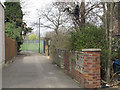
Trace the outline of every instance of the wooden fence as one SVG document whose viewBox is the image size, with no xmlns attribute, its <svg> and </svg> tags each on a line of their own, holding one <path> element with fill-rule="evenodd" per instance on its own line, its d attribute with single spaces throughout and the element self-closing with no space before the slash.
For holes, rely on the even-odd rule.
<svg viewBox="0 0 120 90">
<path fill-rule="evenodd" d="M 12 39 L 7 37 L 6 35 L 5 37 L 5 63 L 9 61 L 14 58 L 17 54 L 17 45 L 16 41 Z"/>
</svg>

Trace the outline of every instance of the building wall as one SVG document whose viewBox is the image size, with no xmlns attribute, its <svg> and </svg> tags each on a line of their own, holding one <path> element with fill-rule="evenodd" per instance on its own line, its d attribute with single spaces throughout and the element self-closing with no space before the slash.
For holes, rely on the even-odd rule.
<svg viewBox="0 0 120 90">
<path fill-rule="evenodd" d="M 4 8 L 2 4 L 0 2 L 0 63 L 5 60 L 5 31 L 4 18 Z"/>
</svg>

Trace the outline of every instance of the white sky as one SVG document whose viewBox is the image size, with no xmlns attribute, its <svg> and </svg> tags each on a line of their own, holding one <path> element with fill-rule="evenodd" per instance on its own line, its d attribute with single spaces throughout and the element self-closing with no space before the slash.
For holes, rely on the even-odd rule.
<svg viewBox="0 0 120 90">
<path fill-rule="evenodd" d="M 34 24 L 32 23 L 39 22 L 40 15 L 39 17 L 38 14 L 37 9 L 41 9 L 46 7 L 50 5 L 49 4 L 53 2 L 53 1 L 57 1 L 55 0 L 20 0 L 21 2 L 22 9 L 24 14 L 25 14 L 23 18 L 24 22 L 26 22 L 28 26 L 32 26 L 30 27 L 34 28 L 34 32 L 37 33 L 38 33 L 39 28 L 37 26 L 37 28 L 31 25 Z M 46 30 L 43 28 L 41 28 L 41 32 L 42 36 L 45 35 L 45 32 L 50 31 L 48 29 Z M 71 0 L 61 0 L 63 1 L 73 1 Z M 4 1 L 5 0 L 0 0 L 0 1 Z M 59 1 L 60 1 L 60 0 L 56 0 Z M 74 1 L 76 0 L 72 0 Z M 80 1 L 82 0 L 78 0 Z M 86 1 L 88 0 L 84 0 Z"/>
<path fill-rule="evenodd" d="M 47 8 L 45 7 L 50 6 L 48 5 L 54 1 L 56 1 L 69 2 L 67 1 L 71 2 L 76 1 L 74 0 L 20 0 L 21 2 L 23 13 L 25 14 L 23 18 L 23 19 L 27 24 L 28 26 L 32 26 L 33 29 L 34 27 L 34 31 L 32 31 L 36 34 L 38 34 L 39 27 L 35 27 L 31 25 L 34 24 L 32 23 L 39 22 L 40 15 L 39 17 L 38 14 L 37 9 Z M 42 36 L 46 34 L 44 33 L 50 30 L 48 29 L 41 28 L 41 32 Z M 75 0 L 77 1 L 81 1 L 82 0 Z"/>
<path fill-rule="evenodd" d="M 32 23 L 39 22 L 39 17 L 41 16 L 38 16 L 38 14 L 37 9 L 41 9 L 46 7 L 47 6 L 51 3 L 52 3 L 53 0 L 35 0 L 37 1 L 33 0 L 21 0 L 21 4 L 24 15 L 25 14 L 23 18 L 23 19 L 27 24 L 28 26 L 32 26 L 33 29 L 34 27 L 34 31 L 33 31 L 36 35 L 38 32 L 39 28 L 37 28 L 31 25 L 34 24 Z M 49 30 L 43 30 L 45 29 L 41 28 L 41 34 L 42 36 L 46 34 L 44 33 L 48 31 Z"/>
</svg>

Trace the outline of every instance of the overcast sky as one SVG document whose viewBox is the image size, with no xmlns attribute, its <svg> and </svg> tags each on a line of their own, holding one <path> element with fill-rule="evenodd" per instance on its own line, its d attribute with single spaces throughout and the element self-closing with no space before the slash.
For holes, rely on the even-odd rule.
<svg viewBox="0 0 120 90">
<path fill-rule="evenodd" d="M 23 18 L 23 19 L 27 24 L 28 26 L 32 26 L 33 29 L 34 27 L 34 30 L 35 34 L 39 34 L 38 33 L 39 28 L 37 27 L 35 27 L 31 25 L 36 22 L 39 22 L 39 17 L 41 16 L 38 16 L 37 8 L 38 9 L 40 9 L 45 8 L 50 5 L 53 1 L 55 2 L 56 1 L 69 2 L 67 1 L 72 2 L 76 0 L 20 0 L 21 2 L 22 9 L 24 14 L 25 14 Z M 42 36 L 45 35 L 46 32 L 50 30 L 42 28 L 41 27 L 41 32 Z M 82 0 L 78 0 L 80 1 Z"/>
<path fill-rule="evenodd" d="M 38 34 L 39 28 L 40 27 L 35 27 L 31 25 L 34 24 L 32 23 L 39 22 L 40 15 L 39 17 L 38 12 L 37 10 L 40 9 L 45 8 L 50 5 L 53 1 L 59 1 L 57 0 L 21 0 L 21 4 L 24 15 L 25 14 L 23 18 L 23 19 L 27 24 L 28 26 L 32 26 L 32 29 L 33 27 L 34 29 L 35 34 Z M 50 30 L 48 29 L 41 28 L 41 32 L 42 36 L 45 35 L 46 32 Z M 72 0 L 63 0 L 64 1 L 69 1 L 70 2 L 71 1 L 72 3 Z M 80 1 L 82 0 L 78 0 Z M 76 0 L 73 0 L 74 1 Z"/>
<path fill-rule="evenodd" d="M 27 24 L 28 26 L 32 26 L 32 28 L 34 28 L 35 35 L 37 32 L 35 32 L 39 30 L 39 28 L 35 28 L 34 26 L 31 25 L 35 22 L 39 22 L 39 17 L 41 16 L 38 16 L 38 14 L 37 9 L 41 9 L 46 7 L 47 6 L 54 1 L 52 0 L 34 0 L 36 1 L 32 0 L 21 0 L 21 4 L 24 15 L 25 14 L 23 18 L 23 19 Z M 48 31 L 46 30 L 42 28 L 41 27 L 41 31 L 42 37 L 45 33 L 46 32 Z"/>
<path fill-rule="evenodd" d="M 20 0 L 21 2 L 22 10 L 24 14 L 25 14 L 23 18 L 24 22 L 26 22 L 28 26 L 32 26 L 33 29 L 34 27 L 34 30 L 37 34 L 36 30 L 37 31 L 39 30 L 38 26 L 36 29 L 34 26 L 31 25 L 34 24 L 32 23 L 39 22 L 40 15 L 39 17 L 38 14 L 37 10 L 40 9 L 45 8 L 54 1 L 55 1 L 57 0 Z M 50 30 L 46 29 L 48 30 L 41 28 L 41 34 L 44 35 L 46 34 L 44 33 Z M 74 0 L 61 0 L 63 1 L 76 1 Z M 4 1 L 5 0 L 0 0 L 0 1 Z M 16 1 L 18 0 L 14 0 L 14 1 Z M 13 0 L 9 0 L 12 1 L 13 1 Z M 59 0 L 56 1 L 60 1 L 60 0 Z M 78 0 L 80 1 L 82 0 Z M 86 0 L 84 0 L 86 1 L 88 1 Z M 88 0 L 89 1 L 91 0 Z"/>
</svg>

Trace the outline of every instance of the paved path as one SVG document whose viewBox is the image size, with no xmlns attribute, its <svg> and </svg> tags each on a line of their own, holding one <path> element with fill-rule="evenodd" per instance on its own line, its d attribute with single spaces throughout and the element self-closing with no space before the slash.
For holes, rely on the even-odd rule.
<svg viewBox="0 0 120 90">
<path fill-rule="evenodd" d="M 64 73 L 60 70 L 60 68 L 52 64 L 48 58 L 44 56 L 40 55 L 32 54 L 33 55 L 27 54 L 29 55 L 21 55 L 17 56 L 14 62 L 6 67 L 3 68 L 3 88 L 79 88 L 77 83 Z"/>
</svg>

